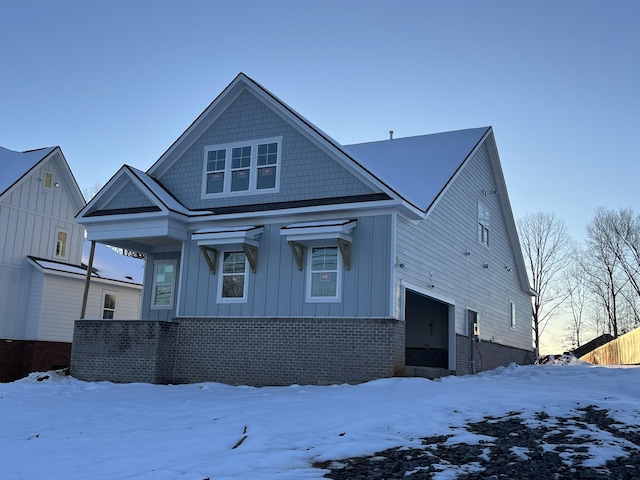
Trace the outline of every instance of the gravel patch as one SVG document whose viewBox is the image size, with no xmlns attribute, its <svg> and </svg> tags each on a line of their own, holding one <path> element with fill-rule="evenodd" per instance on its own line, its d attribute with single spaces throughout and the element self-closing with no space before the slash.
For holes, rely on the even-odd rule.
<svg viewBox="0 0 640 480">
<path fill-rule="evenodd" d="M 455 434 L 421 438 L 422 448 L 395 448 L 379 452 L 371 456 L 316 463 L 315 467 L 327 470 L 325 478 L 340 480 L 374 479 L 523 480 L 569 479 L 574 480 L 640 480 L 640 435 L 637 431 L 615 421 L 606 410 L 590 406 L 577 410 L 574 417 L 554 418 L 543 412 L 537 413 L 533 419 L 523 419 L 520 412 L 512 412 L 500 418 L 486 417 L 483 421 L 470 423 L 465 428 L 476 436 L 478 443 L 456 443 Z"/>
</svg>

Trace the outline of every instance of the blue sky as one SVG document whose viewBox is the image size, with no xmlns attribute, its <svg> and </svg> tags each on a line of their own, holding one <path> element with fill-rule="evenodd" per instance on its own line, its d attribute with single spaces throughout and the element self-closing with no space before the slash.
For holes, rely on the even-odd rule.
<svg viewBox="0 0 640 480">
<path fill-rule="evenodd" d="M 398 137 L 493 125 L 516 219 L 535 211 L 554 212 L 568 223 L 571 233 L 581 239 L 596 206 L 630 207 L 639 213 L 637 187 L 640 170 L 635 140 L 640 130 L 640 2 L 632 1 L 361 1 L 104 1 L 4 1 L 0 23 L 0 145 L 15 151 L 60 144 L 81 188 L 106 182 L 124 162 L 145 171 L 240 71 L 245 72 L 342 144 L 387 139 L 389 129 Z"/>
</svg>

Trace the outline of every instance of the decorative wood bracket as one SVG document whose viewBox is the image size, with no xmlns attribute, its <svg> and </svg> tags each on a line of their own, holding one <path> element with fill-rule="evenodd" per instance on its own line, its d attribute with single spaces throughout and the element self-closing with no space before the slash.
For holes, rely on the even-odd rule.
<svg viewBox="0 0 640 480">
<path fill-rule="evenodd" d="M 200 250 L 203 255 L 212 275 L 216 273 L 216 268 L 217 250 L 208 246 L 200 245 Z"/>
<path fill-rule="evenodd" d="M 242 244 L 242 247 L 250 266 L 253 273 L 257 272 L 256 271 L 257 259 L 257 254 L 258 250 L 255 246 L 247 244 Z"/>
<path fill-rule="evenodd" d="M 346 270 L 350 270 L 351 262 L 351 243 L 341 238 L 337 238 L 336 240 L 340 251 L 343 257 L 344 265 Z"/>
<path fill-rule="evenodd" d="M 303 269 L 303 260 L 304 246 L 298 242 L 292 241 L 288 241 L 291 250 L 299 270 L 302 271 Z"/>
</svg>

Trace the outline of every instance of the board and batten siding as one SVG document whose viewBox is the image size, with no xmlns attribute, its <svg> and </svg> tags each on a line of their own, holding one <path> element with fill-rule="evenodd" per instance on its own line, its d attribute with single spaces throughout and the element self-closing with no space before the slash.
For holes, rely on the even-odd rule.
<svg viewBox="0 0 640 480">
<path fill-rule="evenodd" d="M 66 262 L 74 264 L 80 263 L 84 227 L 74 222 L 74 217 L 77 212 L 77 207 L 72 198 L 66 185 L 62 182 L 59 187 L 45 188 L 39 179 L 44 177 L 45 171 L 53 172 L 53 182 L 61 182 L 61 167 L 56 156 L 49 161 L 21 182 L 1 200 L 0 208 L 0 263 L 22 265 L 27 255 L 54 260 L 56 227 L 68 231 L 67 256 Z"/>
<path fill-rule="evenodd" d="M 186 242 L 179 274 L 181 279 L 179 316 L 202 317 L 337 317 L 380 318 L 389 317 L 390 308 L 391 268 L 391 214 L 359 218 L 356 226 L 352 232 L 351 270 L 342 269 L 341 302 L 306 302 L 306 291 L 309 247 L 305 247 L 303 269 L 299 270 L 285 237 L 279 233 L 284 224 L 268 224 L 259 238 L 257 267 L 255 273 L 248 269 L 247 276 L 248 285 L 246 302 L 237 303 L 224 303 L 217 300 L 220 277 L 220 260 L 215 275 L 211 273 L 196 243 L 192 241 Z M 152 263 L 148 263 L 143 311 L 143 318 L 159 316 L 149 309 L 147 298 L 151 296 L 152 278 L 148 275 L 153 271 Z M 225 250 L 238 250 L 240 245 L 218 248 L 218 255 Z M 326 241 L 322 245 L 335 245 L 335 241 Z"/>
<path fill-rule="evenodd" d="M 395 309 L 397 317 L 402 319 L 402 284 L 414 285 L 426 292 L 433 292 L 434 298 L 451 299 L 455 304 L 455 332 L 467 336 L 465 309 L 469 308 L 479 313 L 481 339 L 528 350 L 531 350 L 531 297 L 523 292 L 516 268 L 517 264 L 508 236 L 505 217 L 497 194 L 484 192 L 496 190 L 494 177 L 486 146 L 482 145 L 464 167 L 426 219 L 417 224 L 398 216 L 396 255 L 405 268 L 396 268 Z M 490 212 L 489 248 L 478 241 L 478 205 L 480 201 Z M 515 329 L 510 326 L 510 303 L 515 303 L 516 317 Z"/>
<path fill-rule="evenodd" d="M 83 234 L 84 228 L 73 221 L 78 208 L 71 191 L 74 186 L 65 184 L 63 172 L 65 167 L 59 155 L 54 155 L 5 193 L 0 202 L 0 306 L 0 338 L 15 339 L 35 339 L 38 334 L 38 326 L 30 316 L 31 313 L 37 314 L 31 304 L 42 296 L 42 286 L 34 285 L 35 274 L 32 266 L 27 263 L 27 255 L 55 260 L 56 232 L 57 227 L 63 229 L 68 233 L 66 263 L 80 264 Z M 43 186 L 45 171 L 53 174 L 52 187 L 48 189 Z"/>
<path fill-rule="evenodd" d="M 159 252 L 147 254 L 145 258 L 145 264 L 142 299 L 141 316 L 140 318 L 144 320 L 158 320 L 171 321 L 176 315 L 176 308 L 178 293 L 181 287 L 180 282 L 185 280 L 179 280 L 181 272 L 182 264 L 180 259 L 181 255 L 181 251 L 170 251 L 168 252 Z M 176 268 L 174 288 L 171 308 L 152 308 L 154 280 L 154 262 L 157 260 L 176 260 Z"/>
</svg>

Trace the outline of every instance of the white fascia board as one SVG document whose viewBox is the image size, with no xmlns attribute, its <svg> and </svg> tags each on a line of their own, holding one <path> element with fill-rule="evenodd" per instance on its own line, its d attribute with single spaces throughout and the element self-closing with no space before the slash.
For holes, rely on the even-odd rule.
<svg viewBox="0 0 640 480">
<path fill-rule="evenodd" d="M 485 133 L 475 146 L 460 165 L 451 178 L 447 182 L 435 199 L 429 206 L 424 215 L 424 218 L 428 217 L 433 210 L 456 180 L 463 170 L 473 157 L 478 150 L 484 144 L 486 140 L 492 132 L 492 128 L 490 126 Z"/>
<path fill-rule="evenodd" d="M 327 232 L 323 233 L 302 233 L 298 234 L 286 232 L 281 230 L 281 235 L 285 236 L 287 242 L 292 241 L 301 243 L 305 242 L 323 240 L 335 240 L 339 238 L 347 242 L 352 243 L 352 237 L 348 235 L 341 233 L 334 232 L 334 233 Z"/>
<path fill-rule="evenodd" d="M 178 222 L 164 216 L 159 218 L 140 218 L 133 221 L 129 217 L 128 221 L 114 221 L 104 222 L 92 225 L 87 230 L 87 240 L 101 241 L 134 238 L 159 237 L 169 237 L 178 240 L 188 240 L 188 234 L 184 222 Z"/>
<path fill-rule="evenodd" d="M 208 231 L 203 228 L 201 232 L 194 232 L 192 235 L 192 240 L 197 241 L 197 245 L 226 245 L 247 244 L 258 247 L 258 243 L 255 239 L 264 231 L 264 227 L 244 227 L 249 229 L 239 228 L 241 229 L 224 228 L 217 231 Z"/>
<path fill-rule="evenodd" d="M 142 284 L 132 282 L 128 282 L 112 279 L 92 275 L 90 283 L 94 284 L 98 283 L 104 285 L 110 285 L 131 288 L 137 290 L 142 290 Z M 74 273 L 51 269 L 41 269 L 45 274 L 57 277 L 63 277 L 75 279 L 83 282 L 86 278 L 86 274 Z"/>
</svg>

